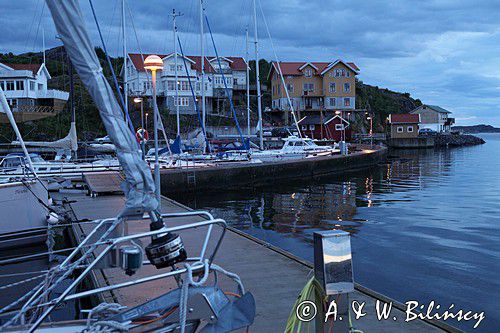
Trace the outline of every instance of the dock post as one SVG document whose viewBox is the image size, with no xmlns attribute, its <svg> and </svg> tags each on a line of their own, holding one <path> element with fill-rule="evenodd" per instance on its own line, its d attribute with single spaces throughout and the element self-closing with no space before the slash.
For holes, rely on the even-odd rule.
<svg viewBox="0 0 500 333">
<path fill-rule="evenodd" d="M 337 332 L 348 333 L 350 329 L 349 318 L 349 293 L 354 292 L 354 284 L 352 270 L 352 258 L 350 240 L 350 234 L 344 231 L 338 230 L 333 230 L 329 231 L 314 232 L 314 269 L 315 277 L 322 286 L 327 297 L 327 304 L 317 304 L 318 307 L 324 306 L 324 311 L 319 309 L 318 313 L 323 315 L 317 315 L 315 323 L 315 329 L 317 333 L 330 332 Z"/>
</svg>

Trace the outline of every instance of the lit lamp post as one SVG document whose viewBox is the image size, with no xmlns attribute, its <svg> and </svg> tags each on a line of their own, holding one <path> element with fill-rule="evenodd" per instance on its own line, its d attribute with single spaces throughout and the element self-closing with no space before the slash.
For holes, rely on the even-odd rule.
<svg viewBox="0 0 500 333">
<path fill-rule="evenodd" d="M 149 55 L 144 61 L 144 68 L 151 71 L 152 75 L 153 101 L 153 113 L 154 135 L 155 159 L 154 171 L 155 181 L 155 189 L 159 207 L 160 208 L 161 206 L 160 175 L 159 165 L 158 146 L 158 118 L 159 114 L 157 106 L 156 93 L 156 74 L 157 70 L 163 70 L 163 61 L 159 56 L 155 55 Z"/>
<path fill-rule="evenodd" d="M 345 127 L 341 113 L 342 112 L 338 110 L 334 112 L 336 115 L 340 115 L 341 119 L 341 127 L 342 125 L 341 134 L 341 140 L 339 144 L 340 146 L 341 153 L 342 155 L 346 155 L 347 153 L 347 148 L 345 140 Z"/>
<path fill-rule="evenodd" d="M 371 113 L 367 118 L 367 120 L 370 120 L 370 130 L 369 132 L 370 136 L 371 148 L 373 148 L 373 116 Z"/>
<path fill-rule="evenodd" d="M 145 158 L 145 136 L 144 138 L 145 133 L 144 120 L 144 115 L 143 100 L 141 97 L 137 97 L 133 99 L 134 103 L 139 104 L 140 102 L 141 110 L 141 128 L 143 132 L 142 131 L 141 147 L 142 151 L 143 159 Z"/>
</svg>

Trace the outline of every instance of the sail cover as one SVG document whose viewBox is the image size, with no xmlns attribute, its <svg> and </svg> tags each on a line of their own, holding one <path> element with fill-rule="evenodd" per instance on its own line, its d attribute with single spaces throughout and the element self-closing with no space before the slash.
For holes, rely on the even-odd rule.
<svg viewBox="0 0 500 333">
<path fill-rule="evenodd" d="M 58 149 L 70 150 L 76 152 L 78 148 L 76 128 L 76 124 L 72 121 L 70 128 L 70 130 L 66 137 L 56 141 L 45 142 L 43 141 L 25 141 L 26 146 L 33 147 L 42 147 Z M 20 145 L 20 141 L 12 141 L 11 145 Z"/>
<path fill-rule="evenodd" d="M 111 88 L 104 75 L 85 26 L 82 13 L 77 0 L 45 0 L 52 16 L 58 33 L 62 39 L 67 53 L 79 76 L 89 92 L 99 110 L 103 122 L 109 136 L 116 148 L 116 153 L 125 174 L 125 181 L 122 186 L 126 196 L 125 208 L 121 215 L 137 214 L 143 211 L 157 210 L 158 202 L 154 195 L 155 189 L 151 171 L 146 163 L 142 160 L 140 151 L 133 134 L 125 122 L 123 114 Z"/>
</svg>

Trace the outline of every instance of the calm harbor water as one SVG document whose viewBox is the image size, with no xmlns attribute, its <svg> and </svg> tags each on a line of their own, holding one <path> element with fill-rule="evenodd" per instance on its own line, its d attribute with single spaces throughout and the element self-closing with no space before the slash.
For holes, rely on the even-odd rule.
<svg viewBox="0 0 500 333">
<path fill-rule="evenodd" d="M 400 157 L 388 164 L 369 170 L 342 176 L 312 181 L 270 186 L 251 192 L 235 192 L 213 195 L 199 194 L 193 197 L 180 197 L 176 199 L 196 208 L 210 210 L 215 216 L 224 218 L 235 227 L 312 262 L 312 235 L 314 231 L 338 228 L 351 232 L 355 281 L 400 301 L 416 300 L 427 303 L 434 299 L 445 310 L 453 303 L 457 309 L 484 311 L 486 318 L 474 332 L 497 332 L 500 328 L 500 176 L 500 134 L 483 134 L 486 145 L 442 150 L 398 151 L 391 154 Z M 473 322 L 457 322 L 450 319 L 449 323 L 468 331 L 472 331 Z"/>
</svg>

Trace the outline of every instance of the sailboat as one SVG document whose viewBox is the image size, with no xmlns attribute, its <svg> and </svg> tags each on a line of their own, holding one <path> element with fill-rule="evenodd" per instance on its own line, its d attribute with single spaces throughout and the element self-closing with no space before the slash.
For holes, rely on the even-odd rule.
<svg viewBox="0 0 500 333">
<path fill-rule="evenodd" d="M 147 326 L 147 330 L 167 332 L 194 332 L 201 328 L 206 332 L 226 332 L 239 330 L 252 325 L 255 315 L 255 300 L 250 292 L 246 292 L 239 276 L 221 268 L 213 262 L 227 227 L 226 221 L 215 219 L 210 213 L 197 211 L 160 214 L 160 189 L 155 186 L 150 170 L 136 146 L 135 138 L 122 117 L 123 112 L 103 74 L 94 49 L 83 22 L 83 16 L 77 0 L 46 0 L 56 26 L 72 59 L 78 59 L 77 70 L 98 108 L 112 142 L 116 145 L 118 158 L 123 163 L 125 176 L 124 188 L 126 200 L 122 212 L 116 217 L 95 221 L 96 226 L 61 263 L 49 271 L 39 284 L 16 301 L 17 310 L 8 313 L 8 319 L 0 324 L 0 330 L 12 332 L 82 332 L 145 330 L 144 317 L 149 315 L 147 324 L 154 323 L 154 327 Z M 47 322 L 54 310 L 70 299 L 79 299 L 104 292 L 132 286 L 160 279 L 175 279 L 180 286 L 130 309 L 114 304 L 104 304 L 90 310 L 87 322 L 75 321 L 53 324 Z M 129 278 L 124 282 L 112 282 L 104 287 L 85 290 L 74 290 L 95 270 L 108 265 L 107 260 L 114 252 L 122 259 L 116 268 L 131 276 L 141 269 L 145 253 L 149 262 L 161 271 L 145 270 L 138 279 Z M 201 227 L 207 228 L 202 249 L 192 257 L 188 257 L 181 238 L 172 232 L 189 231 Z M 218 277 L 215 282 L 207 280 L 211 274 L 224 275 L 234 280 L 237 286 L 238 297 L 233 300 L 229 298 L 218 285 Z M 150 222 L 150 231 L 130 234 L 125 226 L 129 220 L 141 218 L 146 211 Z M 163 219 L 176 218 L 185 216 L 204 216 L 207 220 L 168 228 Z M 75 276 L 67 287 L 63 283 L 69 276 Z M 222 233 L 211 233 L 214 227 L 222 227 Z M 212 234 L 220 235 L 215 244 L 211 241 Z M 152 242 L 143 249 L 140 240 Z M 0 309 L 0 315 L 5 315 L 8 306 Z M 182 262 L 183 268 L 173 266 Z"/>
<path fill-rule="evenodd" d="M 42 242 L 45 238 L 48 212 L 48 191 L 46 186 L 37 176 L 33 169 L 30 157 L 25 146 L 3 91 L 0 86 L 0 112 L 5 112 L 22 146 L 24 154 L 28 164 L 27 168 L 31 171 L 29 175 L 24 175 L 13 181 L 0 183 L 0 211 L 2 215 L 0 222 L 0 249 Z"/>
</svg>

